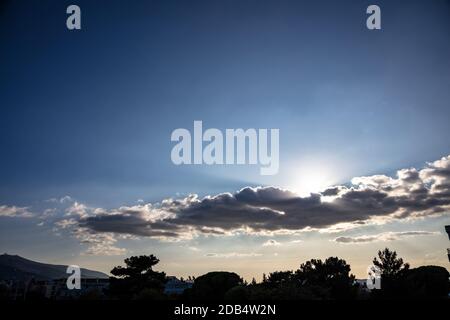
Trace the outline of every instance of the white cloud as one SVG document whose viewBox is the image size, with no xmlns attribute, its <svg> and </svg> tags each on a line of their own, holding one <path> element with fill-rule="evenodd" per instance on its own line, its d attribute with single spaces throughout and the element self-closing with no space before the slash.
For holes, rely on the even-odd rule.
<svg viewBox="0 0 450 320">
<path fill-rule="evenodd" d="M 77 220 L 70 218 L 72 219 L 66 219 L 60 220 L 56 222 L 55 223 L 56 226 L 62 229 L 65 229 L 78 224 Z"/>
<path fill-rule="evenodd" d="M 280 246 L 281 244 L 281 243 L 273 239 L 270 239 L 268 240 L 261 245 L 266 247 L 269 246 Z"/>
<path fill-rule="evenodd" d="M 81 243 L 88 246 L 86 250 L 83 254 L 90 255 L 100 255 L 107 256 L 124 255 L 127 249 L 116 247 L 115 244 L 117 240 L 112 233 L 94 233 L 88 229 L 84 228 L 75 228 L 72 233 Z"/>
<path fill-rule="evenodd" d="M 226 253 L 209 253 L 204 256 L 218 258 L 236 258 L 251 257 L 255 257 L 262 256 L 262 254 L 260 253 L 245 253 L 233 252 L 230 252 Z"/>
<path fill-rule="evenodd" d="M 87 213 L 88 208 L 83 204 L 78 202 L 74 202 L 71 206 L 66 209 L 66 216 L 77 216 L 81 218 L 84 218 L 88 216 L 88 211 Z"/>
<path fill-rule="evenodd" d="M 1 205 L 0 208 L 0 217 L 11 217 L 26 218 L 30 218 L 34 216 L 34 214 L 29 211 L 27 207 L 23 207 L 11 206 Z"/>
<path fill-rule="evenodd" d="M 47 202 L 54 203 L 58 203 L 62 204 L 75 201 L 69 196 L 67 195 L 60 198 L 51 198 L 45 201 Z"/>
</svg>

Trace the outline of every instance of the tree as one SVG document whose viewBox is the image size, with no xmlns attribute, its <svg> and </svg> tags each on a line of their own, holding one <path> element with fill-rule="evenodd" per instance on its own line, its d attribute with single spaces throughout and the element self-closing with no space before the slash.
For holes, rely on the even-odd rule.
<svg viewBox="0 0 450 320">
<path fill-rule="evenodd" d="M 159 259 L 152 255 L 147 256 L 143 255 L 141 256 L 133 256 L 124 260 L 126 266 L 125 268 L 121 266 L 114 267 L 111 271 L 112 274 L 118 277 L 124 278 L 129 277 L 135 277 L 143 275 L 150 274 L 153 272 L 152 267 L 159 263 Z"/>
<path fill-rule="evenodd" d="M 416 298 L 443 298 L 447 297 L 450 288 L 449 277 L 449 272 L 445 268 L 438 266 L 422 266 L 417 268 L 409 270 L 406 277 L 406 291 L 409 297 Z"/>
<path fill-rule="evenodd" d="M 324 261 L 317 259 L 313 259 L 301 265 L 297 271 L 296 276 L 301 286 L 306 287 L 315 292 L 318 298 L 327 299 L 344 299 L 353 298 L 356 292 L 354 285 L 355 278 L 354 275 L 350 274 L 351 268 L 346 262 L 346 261 L 337 257 L 329 257 Z"/>
<path fill-rule="evenodd" d="M 291 282 L 289 281 L 292 281 L 293 273 L 292 271 L 277 271 L 270 273 L 268 278 L 266 280 L 266 284 L 269 286 L 273 286 L 280 285 Z"/>
<path fill-rule="evenodd" d="M 267 282 L 267 277 L 265 273 L 263 273 L 262 280 L 263 283 Z"/>
<path fill-rule="evenodd" d="M 402 258 L 397 258 L 397 254 L 396 251 L 390 251 L 387 247 L 382 251 L 378 251 L 378 256 L 379 260 L 375 257 L 373 261 L 374 266 L 380 270 L 381 277 L 394 277 L 398 275 L 404 271 L 409 269 L 409 263 L 404 263 Z"/>
<path fill-rule="evenodd" d="M 409 269 L 409 264 L 404 262 L 402 258 L 398 258 L 396 251 L 392 251 L 387 248 L 383 250 L 378 251 L 378 259 L 375 257 L 373 260 L 373 265 L 379 270 L 381 278 L 381 297 L 386 298 L 402 297 L 406 294 L 405 283 L 405 279 L 407 272 Z M 380 294 L 375 292 L 374 292 L 375 295 Z"/>
<path fill-rule="evenodd" d="M 300 265 L 300 268 L 294 272 L 290 271 L 277 271 L 270 273 L 267 277 L 263 274 L 263 281 L 258 284 L 254 283 L 246 288 L 246 295 L 249 300 L 302 300 L 306 299 L 310 300 L 323 299 L 350 299 L 356 296 L 357 289 L 354 285 L 355 277 L 350 272 L 350 266 L 343 260 L 336 257 L 330 257 L 324 261 L 317 259 L 313 259 Z M 233 292 L 236 296 L 237 292 Z"/>
<path fill-rule="evenodd" d="M 233 287 L 226 292 L 224 296 L 224 300 L 241 301 L 249 300 L 248 299 L 248 286 L 243 285 L 240 285 Z"/>
<path fill-rule="evenodd" d="M 243 285 L 243 279 L 238 275 L 236 273 L 219 271 L 221 272 L 210 272 L 204 275 L 197 277 L 194 282 L 192 288 L 185 290 L 184 295 L 186 298 L 196 300 L 196 299 L 203 300 L 219 300 L 223 299 L 227 291 L 237 286 Z"/>
<path fill-rule="evenodd" d="M 143 255 L 141 256 L 133 256 L 124 260 L 126 267 L 119 266 L 115 267 L 110 271 L 115 277 L 110 278 L 110 295 L 124 299 L 156 299 L 163 298 L 163 291 L 166 280 L 166 276 L 164 272 L 157 272 L 152 269 L 159 261 L 154 255 L 147 256 Z"/>
</svg>

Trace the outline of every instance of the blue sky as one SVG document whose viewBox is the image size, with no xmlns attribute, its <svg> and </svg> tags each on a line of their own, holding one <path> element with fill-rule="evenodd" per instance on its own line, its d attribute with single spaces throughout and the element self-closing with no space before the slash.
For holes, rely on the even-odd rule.
<svg viewBox="0 0 450 320">
<path fill-rule="evenodd" d="M 82 12 L 82 31 L 69 31 L 65 27 L 67 1 L 7 1 L 0 5 L 0 182 L 0 206 L 26 207 L 35 214 L 54 208 L 61 217 L 75 201 L 93 209 L 113 210 L 121 206 L 134 206 L 140 198 L 145 203 L 155 203 L 171 197 L 182 197 L 195 192 L 200 197 L 239 190 L 244 187 L 275 186 L 299 191 L 311 191 L 331 185 L 348 183 L 353 177 L 377 174 L 395 175 L 396 170 L 413 167 L 420 169 L 450 153 L 450 107 L 450 82 L 449 1 L 375 1 L 382 9 L 382 30 L 371 31 L 366 28 L 366 7 L 374 1 L 245 1 L 76 1 Z M 194 120 L 202 120 L 205 128 L 280 128 L 280 172 L 274 176 L 259 176 L 259 166 L 175 166 L 170 160 L 170 133 L 177 128 L 192 128 Z M 61 234 L 55 244 L 53 225 L 37 229 L 35 220 L 0 217 L 1 250 L 56 261 L 79 259 L 86 264 L 105 269 L 123 257 L 80 256 L 80 243 L 70 234 Z M 166 259 L 168 269 L 177 272 L 175 255 L 206 243 L 202 235 L 179 246 L 146 237 L 123 244 L 128 253 L 152 250 Z M 215 253 L 227 246 L 253 253 L 252 241 L 264 242 L 268 239 L 246 236 L 214 239 L 215 246 L 203 249 Z M 312 247 L 304 248 L 302 252 L 332 252 L 328 239 L 323 243 L 316 239 Z M 435 233 L 448 218 L 443 220 L 410 226 Z M 72 198 L 56 210 L 48 199 L 60 199 L 67 195 Z M 409 227 L 391 225 L 376 232 L 398 232 Z M 249 255 L 241 260 L 244 269 L 248 259 L 265 257 Z M 348 247 L 338 249 L 352 256 Z M 32 246 L 39 246 L 41 254 L 36 254 Z M 206 262 L 192 270 L 212 265 Z M 277 265 L 271 259 L 266 268 Z"/>
</svg>

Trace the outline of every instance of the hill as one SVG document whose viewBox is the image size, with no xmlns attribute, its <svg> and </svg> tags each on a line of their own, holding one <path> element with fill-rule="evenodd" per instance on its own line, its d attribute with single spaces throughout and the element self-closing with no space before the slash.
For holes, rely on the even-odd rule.
<svg viewBox="0 0 450 320">
<path fill-rule="evenodd" d="M 17 255 L 12 255 L 4 254 L 0 256 L 0 280 L 27 280 L 33 278 L 37 280 L 46 280 L 63 278 L 67 278 L 68 274 L 66 273 L 67 265 L 55 265 L 38 262 L 26 259 Z M 104 279 L 109 277 L 104 273 L 87 269 L 81 268 L 81 278 L 100 278 Z"/>
</svg>

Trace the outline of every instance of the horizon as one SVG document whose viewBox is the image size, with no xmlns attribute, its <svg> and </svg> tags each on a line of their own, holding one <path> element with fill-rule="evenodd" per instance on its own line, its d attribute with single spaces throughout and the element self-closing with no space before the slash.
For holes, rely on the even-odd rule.
<svg viewBox="0 0 450 320">
<path fill-rule="evenodd" d="M 59 264 L 50 263 L 47 261 L 34 260 L 27 257 L 22 256 L 18 254 L 4 252 L 1 256 L 9 256 L 18 257 L 29 261 L 38 263 L 51 265 L 56 266 L 62 266 L 66 267 L 71 264 L 65 263 L 57 263 Z M 255 275 L 249 278 L 243 277 L 242 278 L 249 283 L 254 279 L 258 282 L 261 282 L 263 279 L 263 275 L 268 275 L 273 272 L 282 271 L 293 271 L 297 270 L 301 263 L 307 262 L 305 261 L 301 261 L 296 268 L 291 269 L 269 270 L 269 271 L 257 276 Z M 178 279 L 183 279 L 185 280 L 192 277 L 196 278 L 202 275 L 212 272 L 236 272 L 232 270 L 226 270 L 218 269 L 216 270 L 210 270 L 202 274 L 191 274 L 187 276 L 183 276 L 171 274 L 166 273 L 166 277 L 169 278 L 174 277 Z M 78 266 L 82 269 L 87 269 L 88 271 L 99 272 L 104 274 L 109 277 L 115 277 L 111 274 L 111 270 L 115 267 L 119 265 L 124 265 L 123 261 L 117 265 L 112 266 L 109 271 L 105 271 L 93 269 L 82 265 Z M 355 275 L 355 280 L 361 281 L 362 280 L 367 280 L 367 274 L 365 274 L 361 277 L 359 277 L 350 270 L 351 274 Z M 165 272 L 165 270 L 160 267 L 157 267 L 153 270 L 160 272 Z M 422 265 L 416 266 L 412 265 L 411 267 L 412 269 L 428 265 Z M 444 265 L 440 265 L 440 267 L 444 267 L 445 269 L 450 270 Z M 343 259 L 348 263 L 345 258 L 337 257 Z M 375 258 L 378 252 L 374 254 L 374 258 Z M 384 250 L 386 248 L 380 248 L 380 250 Z M 83 278 L 83 274 L 81 272 L 81 278 Z M 320 259 L 324 261 L 326 258 Z M 236 273 L 240 276 L 242 275 Z"/>
</svg>

